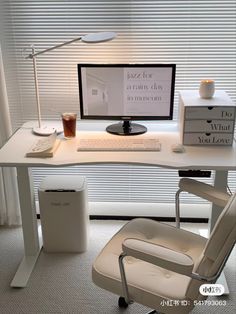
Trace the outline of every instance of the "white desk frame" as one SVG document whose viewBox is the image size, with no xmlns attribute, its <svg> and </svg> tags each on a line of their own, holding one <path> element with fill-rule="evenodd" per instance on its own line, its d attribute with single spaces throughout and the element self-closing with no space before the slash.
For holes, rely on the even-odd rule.
<svg viewBox="0 0 236 314">
<path fill-rule="evenodd" d="M 163 148 L 158 152 L 77 152 L 77 142 L 79 137 L 92 136 L 106 136 L 113 137 L 116 135 L 111 135 L 103 131 L 89 131 L 94 124 L 80 122 L 76 138 L 71 140 L 62 140 L 57 152 L 53 158 L 26 158 L 25 154 L 37 139 L 40 138 L 32 134 L 32 123 L 27 123 L 14 134 L 0 150 L 0 166 L 5 167 L 17 167 L 18 186 L 21 211 L 24 246 L 24 257 L 11 283 L 11 287 L 25 287 L 40 253 L 41 246 L 39 242 L 35 204 L 33 189 L 31 182 L 31 167 L 60 167 L 87 164 L 112 163 L 123 163 L 147 165 L 176 169 L 190 169 L 215 170 L 215 186 L 226 191 L 227 181 L 227 175 L 229 170 L 236 170 L 236 145 L 228 147 L 217 146 L 211 147 L 186 146 L 186 153 L 173 153 L 171 150 L 171 145 L 180 141 L 179 135 L 176 124 L 171 128 L 163 124 L 162 130 L 157 132 L 156 124 L 152 123 L 148 128 L 150 133 L 138 136 L 147 136 L 151 133 L 159 138 Z M 222 209 L 214 206 L 211 217 L 211 226 L 213 226 Z M 100 129 L 104 130 L 104 125 L 100 124 Z"/>
</svg>

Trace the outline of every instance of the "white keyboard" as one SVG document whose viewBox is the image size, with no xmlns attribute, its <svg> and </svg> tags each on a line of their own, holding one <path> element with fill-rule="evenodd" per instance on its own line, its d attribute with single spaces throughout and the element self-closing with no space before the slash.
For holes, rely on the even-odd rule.
<svg viewBox="0 0 236 314">
<path fill-rule="evenodd" d="M 161 144 L 157 138 L 138 138 L 123 136 L 125 137 L 109 138 L 89 138 L 79 139 L 78 146 L 78 151 L 161 151 Z"/>
</svg>

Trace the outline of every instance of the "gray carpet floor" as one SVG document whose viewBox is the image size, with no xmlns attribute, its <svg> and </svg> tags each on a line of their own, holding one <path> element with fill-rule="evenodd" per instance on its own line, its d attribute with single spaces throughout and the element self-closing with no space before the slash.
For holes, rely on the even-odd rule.
<svg viewBox="0 0 236 314">
<path fill-rule="evenodd" d="M 89 250 L 81 254 L 47 254 L 42 251 L 26 288 L 10 288 L 10 283 L 19 264 L 22 258 L 23 252 L 23 241 L 21 228 L 10 228 L 0 227 L 0 314 L 39 314 L 56 313 L 71 314 L 108 314 L 112 313 L 117 314 L 145 314 L 149 309 L 137 304 L 132 304 L 128 309 L 124 310 L 118 308 L 117 303 L 118 297 L 97 287 L 92 283 L 91 276 L 91 267 L 95 258 L 104 245 L 111 237 L 125 222 L 120 221 L 90 221 L 90 237 Z M 192 314 L 209 313 L 219 313 L 232 314 L 236 313 L 236 268 L 235 264 L 236 258 L 236 253 L 234 249 L 225 268 L 225 273 L 231 293 L 229 297 L 212 298 L 208 300 L 217 301 L 226 300 L 226 306 L 216 305 L 211 304 L 198 306 L 193 310 Z"/>
</svg>

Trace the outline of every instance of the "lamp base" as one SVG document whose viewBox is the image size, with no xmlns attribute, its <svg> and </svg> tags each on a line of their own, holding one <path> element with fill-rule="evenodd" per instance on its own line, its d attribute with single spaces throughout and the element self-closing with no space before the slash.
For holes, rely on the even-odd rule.
<svg viewBox="0 0 236 314">
<path fill-rule="evenodd" d="M 44 136 L 48 136 L 56 132 L 58 133 L 56 134 L 59 134 L 63 132 L 63 129 L 57 126 L 53 127 L 52 126 L 48 126 L 44 125 L 46 126 L 38 127 L 33 128 L 33 133 L 37 134 L 38 135 Z"/>
</svg>

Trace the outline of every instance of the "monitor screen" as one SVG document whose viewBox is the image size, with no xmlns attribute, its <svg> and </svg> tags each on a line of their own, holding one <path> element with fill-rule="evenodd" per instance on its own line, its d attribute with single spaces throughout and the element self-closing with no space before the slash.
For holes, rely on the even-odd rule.
<svg viewBox="0 0 236 314">
<path fill-rule="evenodd" d="M 136 124 L 131 124 L 131 120 L 168 120 L 172 119 L 173 113 L 174 96 L 175 74 L 176 66 L 172 64 L 79 64 L 78 67 L 81 119 L 106 119 L 121 120 L 125 122 L 121 125 L 127 129 L 124 135 L 129 135 L 128 132 L 133 125 L 133 132 Z M 117 134 L 116 131 L 111 133 Z M 135 134 L 144 133 L 140 132 Z"/>
</svg>

